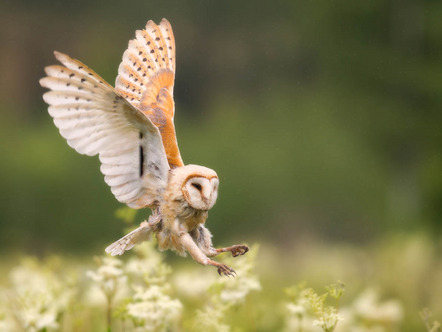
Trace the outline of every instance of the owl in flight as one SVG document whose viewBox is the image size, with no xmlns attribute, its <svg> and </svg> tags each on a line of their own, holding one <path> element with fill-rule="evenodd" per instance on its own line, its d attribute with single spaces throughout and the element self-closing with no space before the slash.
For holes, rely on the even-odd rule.
<svg viewBox="0 0 442 332">
<path fill-rule="evenodd" d="M 45 70 L 47 76 L 40 80 L 41 85 L 50 90 L 42 96 L 49 106 L 48 110 L 61 134 L 78 153 L 93 156 L 98 154 L 105 180 L 117 200 L 135 209 L 150 207 L 153 214 L 136 229 L 106 248 L 106 252 L 112 255 L 120 255 L 138 243 L 149 239 L 151 234 L 156 234 L 159 250 L 171 249 L 182 255 L 189 253 L 199 264 L 216 266 L 220 275 L 232 276 L 234 269 L 210 259 L 222 252 L 230 252 L 234 257 L 245 254 L 248 250 L 248 246 L 240 245 L 217 249 L 212 246 L 211 234 L 205 226 L 209 211 L 216 202 L 219 182 L 216 172 L 206 167 L 194 165 L 184 165 L 178 148 L 173 120 L 174 114 L 173 90 L 175 73 L 175 41 L 170 23 L 164 18 L 159 25 L 149 20 L 145 29 L 136 31 L 136 38 L 130 41 L 119 68 L 114 88 L 81 62 L 59 52 L 54 52 L 56 58 L 62 65 L 47 66 Z"/>
</svg>

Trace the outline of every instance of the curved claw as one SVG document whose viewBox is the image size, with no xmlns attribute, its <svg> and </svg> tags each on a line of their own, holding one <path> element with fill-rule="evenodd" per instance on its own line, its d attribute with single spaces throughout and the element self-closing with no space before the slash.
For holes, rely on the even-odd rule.
<svg viewBox="0 0 442 332">
<path fill-rule="evenodd" d="M 240 255 L 243 255 L 249 251 L 249 250 L 248 246 L 244 245 L 237 245 L 233 247 L 231 251 L 233 257 L 236 257 Z"/>
<path fill-rule="evenodd" d="M 218 267 L 218 272 L 220 276 L 234 277 L 236 276 L 236 272 L 231 268 L 228 266 L 224 264 L 220 264 Z"/>
</svg>

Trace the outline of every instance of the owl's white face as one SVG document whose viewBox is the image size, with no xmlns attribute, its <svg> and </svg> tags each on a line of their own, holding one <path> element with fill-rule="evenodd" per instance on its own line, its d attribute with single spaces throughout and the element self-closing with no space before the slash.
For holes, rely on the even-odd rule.
<svg viewBox="0 0 442 332">
<path fill-rule="evenodd" d="M 215 175 L 211 177 L 201 176 L 195 175 L 197 176 L 189 177 L 182 187 L 182 191 L 185 199 L 189 204 L 194 209 L 207 211 L 213 207 L 216 201 L 218 194 L 219 178 Z"/>
</svg>

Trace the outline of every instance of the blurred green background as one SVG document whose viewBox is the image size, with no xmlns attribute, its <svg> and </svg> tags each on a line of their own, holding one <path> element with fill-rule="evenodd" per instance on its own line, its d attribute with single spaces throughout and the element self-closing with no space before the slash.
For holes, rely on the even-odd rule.
<svg viewBox="0 0 442 332">
<path fill-rule="evenodd" d="M 51 51 L 60 50 L 82 61 L 113 84 L 122 55 L 130 39 L 151 19 L 158 23 L 164 16 L 172 23 L 177 45 L 177 72 L 175 90 L 176 113 L 175 120 L 180 149 L 185 162 L 209 166 L 217 171 L 221 179 L 220 197 L 206 224 L 215 236 L 215 243 L 265 241 L 284 249 L 302 238 L 313 237 L 332 242 L 365 243 L 389 233 L 425 231 L 440 239 L 442 211 L 442 2 L 417 0 L 365 1 L 117 1 L 16 1 L 0 0 L 0 7 L 0 195 L 0 251 L 17 250 L 43 254 L 50 251 L 82 253 L 99 252 L 122 234 L 123 226 L 114 211 L 121 206 L 113 197 L 100 172 L 98 159 L 82 156 L 70 149 L 53 124 L 41 96 L 45 90 L 37 84 L 45 66 L 56 63 Z M 147 210 L 138 213 L 137 220 L 141 221 L 149 215 Z"/>
</svg>

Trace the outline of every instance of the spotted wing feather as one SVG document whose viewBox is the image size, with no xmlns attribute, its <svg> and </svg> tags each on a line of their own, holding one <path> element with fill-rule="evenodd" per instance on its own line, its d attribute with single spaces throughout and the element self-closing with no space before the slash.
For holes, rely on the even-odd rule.
<svg viewBox="0 0 442 332">
<path fill-rule="evenodd" d="M 116 80 L 115 89 L 133 105 L 147 115 L 152 122 L 159 128 L 170 168 L 184 166 L 178 147 L 173 120 L 174 116 L 174 109 L 173 92 L 175 73 L 175 42 L 171 26 L 168 20 L 164 19 L 157 25 L 152 21 L 148 22 L 145 29 L 136 31 L 136 38 L 130 41 L 128 48 L 123 55 L 123 59 L 119 67 L 118 76 Z"/>
<path fill-rule="evenodd" d="M 142 208 L 148 206 L 155 206 L 162 192 L 166 186 L 169 168 L 159 132 L 146 115 L 135 108 L 99 76 L 81 62 L 59 52 L 55 52 L 55 56 L 63 65 L 50 66 L 45 68 L 47 76 L 40 80 L 40 84 L 51 90 L 44 94 L 43 98 L 49 105 L 49 113 L 52 117 L 61 134 L 67 141 L 69 145 L 81 154 L 92 156 L 98 154 L 101 162 L 101 171 L 105 176 L 105 180 L 118 200 L 134 208 Z"/>
</svg>

